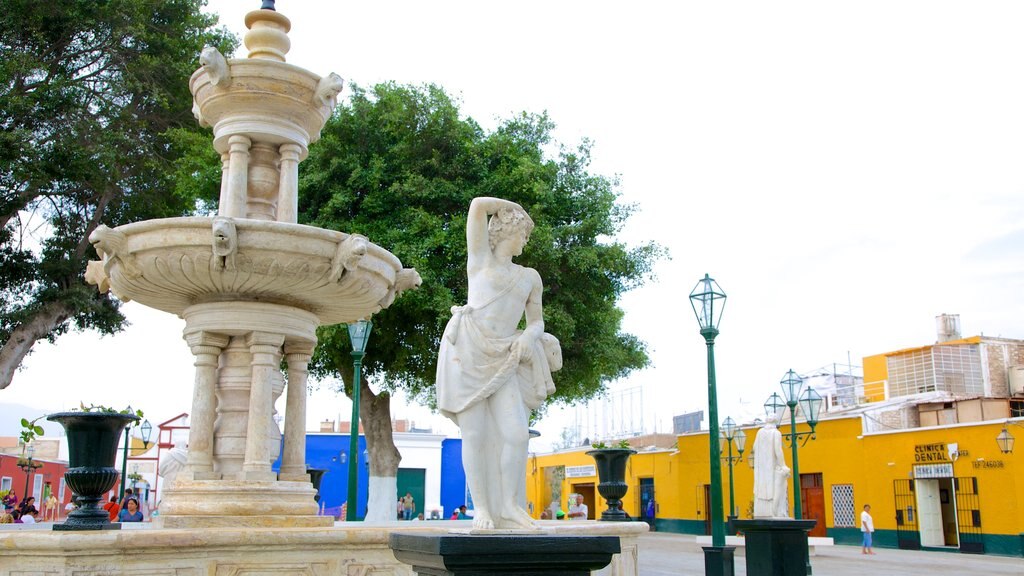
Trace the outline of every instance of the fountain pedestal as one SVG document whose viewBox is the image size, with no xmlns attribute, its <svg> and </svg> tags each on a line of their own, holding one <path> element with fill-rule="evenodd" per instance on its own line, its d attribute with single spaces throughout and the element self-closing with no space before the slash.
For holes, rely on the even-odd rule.
<svg viewBox="0 0 1024 576">
<path fill-rule="evenodd" d="M 389 544 L 397 559 L 412 566 L 415 573 L 436 576 L 466 576 L 493 573 L 502 573 L 529 576 L 563 575 L 568 576 L 589 576 L 591 572 L 606 567 L 620 550 L 619 538 L 615 536 L 536 535 L 462 534 L 445 534 L 441 535 L 400 533 L 391 533 Z"/>
</svg>

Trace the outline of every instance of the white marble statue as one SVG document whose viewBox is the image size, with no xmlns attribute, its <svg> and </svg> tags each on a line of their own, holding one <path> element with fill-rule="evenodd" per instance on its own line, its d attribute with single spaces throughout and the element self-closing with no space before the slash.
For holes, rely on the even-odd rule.
<svg viewBox="0 0 1024 576">
<path fill-rule="evenodd" d="M 786 466 L 783 452 L 781 435 L 776 426 L 778 416 L 770 416 L 762 429 L 757 433 L 753 450 L 756 455 L 754 473 L 754 518 L 789 518 L 789 509 L 787 483 L 791 470 Z"/>
<path fill-rule="evenodd" d="M 518 505 L 527 463 L 529 414 L 554 390 L 550 372 L 561 367 L 560 347 L 554 337 L 544 333 L 541 279 L 536 271 L 511 262 L 513 257 L 520 255 L 534 225 L 530 217 L 518 204 L 503 199 L 479 197 L 470 204 L 466 229 L 467 242 L 468 304 L 452 308 L 453 315 L 446 328 L 440 346 L 436 382 L 438 408 L 461 428 L 463 439 L 463 462 L 475 509 L 474 528 L 535 528 L 530 515 Z M 517 329 L 525 312 L 525 330 Z"/>
</svg>

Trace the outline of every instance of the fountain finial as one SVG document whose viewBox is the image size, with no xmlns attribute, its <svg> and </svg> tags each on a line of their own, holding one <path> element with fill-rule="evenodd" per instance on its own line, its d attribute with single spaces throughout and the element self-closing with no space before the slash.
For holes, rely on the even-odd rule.
<svg viewBox="0 0 1024 576">
<path fill-rule="evenodd" d="M 281 62 L 285 62 L 285 56 L 290 48 L 290 41 L 287 34 L 290 29 L 291 24 L 289 19 L 275 9 L 273 0 L 264 0 L 261 9 L 252 11 L 246 14 L 245 23 L 249 30 L 245 35 L 244 42 L 249 51 L 248 58 L 273 60 Z"/>
</svg>

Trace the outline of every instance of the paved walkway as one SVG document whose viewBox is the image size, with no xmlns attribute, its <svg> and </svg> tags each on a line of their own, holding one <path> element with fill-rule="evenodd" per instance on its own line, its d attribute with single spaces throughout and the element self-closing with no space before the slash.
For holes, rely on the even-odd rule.
<svg viewBox="0 0 1024 576">
<path fill-rule="evenodd" d="M 929 552 L 888 549 L 877 549 L 874 556 L 862 555 L 860 547 L 838 545 L 830 547 L 819 547 L 811 562 L 814 576 L 1024 576 L 1024 558 L 963 554 L 956 552 Z M 703 551 L 696 543 L 694 536 L 657 532 L 640 536 L 640 576 L 665 576 L 674 575 L 699 576 L 704 574 Z M 745 557 L 737 555 L 735 559 L 736 576 L 746 576 Z"/>
</svg>

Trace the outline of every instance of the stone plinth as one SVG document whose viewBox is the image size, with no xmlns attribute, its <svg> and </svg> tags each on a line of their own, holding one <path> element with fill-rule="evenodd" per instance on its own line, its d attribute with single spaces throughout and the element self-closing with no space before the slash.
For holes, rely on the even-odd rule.
<svg viewBox="0 0 1024 576">
<path fill-rule="evenodd" d="M 314 499 L 315 491 L 310 482 L 292 482 L 192 481 L 179 478 L 175 482 L 173 488 L 166 491 L 160 507 L 161 514 L 154 519 L 154 528 L 306 527 L 318 527 L 333 526 L 333 517 L 317 516 L 318 509 Z"/>
<path fill-rule="evenodd" d="M 619 539 L 613 536 L 535 535 L 513 534 L 509 535 L 489 534 L 460 535 L 456 534 L 439 535 L 400 533 L 391 533 L 389 544 L 397 559 L 412 566 L 416 573 L 443 576 L 454 576 L 502 573 L 530 576 L 554 575 L 585 576 L 608 565 L 613 555 L 620 552 Z"/>
<path fill-rule="evenodd" d="M 88 574 L 115 574 L 131 576 L 171 575 L 176 576 L 217 576 L 237 574 L 261 575 L 370 576 L 413 576 L 412 568 L 398 561 L 387 545 L 392 532 L 443 535 L 454 529 L 466 529 L 471 523 L 464 521 L 426 521 L 422 522 L 341 523 L 325 528 L 256 528 L 226 527 L 196 530 L 155 528 L 148 524 L 125 525 L 124 530 L 78 533 L 43 530 L 0 530 L 0 576 L 15 574 L 77 575 Z M 611 576 L 638 576 L 637 537 L 648 529 L 645 523 L 563 522 L 539 522 L 552 535 L 566 534 L 619 537 L 622 550 L 600 574 Z"/>
<path fill-rule="evenodd" d="M 808 533 L 816 524 L 816 520 L 766 519 L 736 520 L 736 527 L 745 535 L 746 551 L 746 568 L 748 576 L 804 576 L 811 573 L 809 562 Z"/>
</svg>

